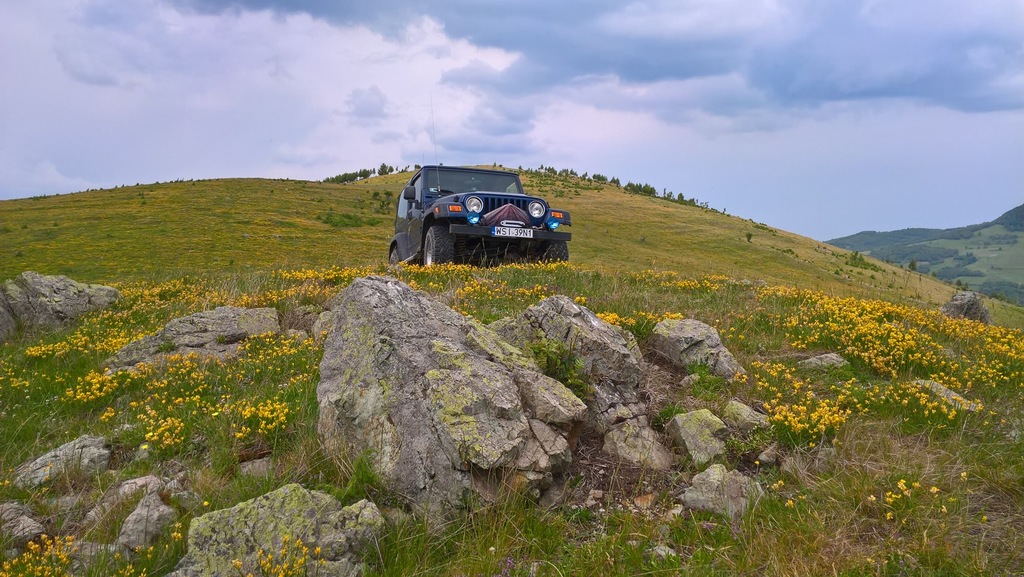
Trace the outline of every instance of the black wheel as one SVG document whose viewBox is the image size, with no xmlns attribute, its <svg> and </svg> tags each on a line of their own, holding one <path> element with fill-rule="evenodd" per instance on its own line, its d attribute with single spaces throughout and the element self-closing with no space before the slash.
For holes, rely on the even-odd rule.
<svg viewBox="0 0 1024 577">
<path fill-rule="evenodd" d="M 424 239 L 423 252 L 423 262 L 424 266 L 430 266 L 434 264 L 441 264 L 453 262 L 455 255 L 455 246 L 454 239 L 448 229 L 448 223 L 439 223 L 431 226 L 428 230 Z"/>
<path fill-rule="evenodd" d="M 389 265 L 396 265 L 400 263 L 397 245 L 396 246 L 392 246 L 389 252 Z"/>
<path fill-rule="evenodd" d="M 550 241 L 545 249 L 542 260 L 555 262 L 568 261 L 569 259 L 569 249 L 566 241 Z"/>
</svg>

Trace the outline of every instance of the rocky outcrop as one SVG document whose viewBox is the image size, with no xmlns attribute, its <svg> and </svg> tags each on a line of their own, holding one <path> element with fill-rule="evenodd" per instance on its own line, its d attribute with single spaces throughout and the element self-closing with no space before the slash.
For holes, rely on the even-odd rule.
<svg viewBox="0 0 1024 577">
<path fill-rule="evenodd" d="M 737 375 L 746 375 L 745 371 L 732 354 L 723 344 L 717 331 L 712 327 L 702 322 L 692 319 L 667 319 L 658 323 L 653 330 L 651 337 L 651 348 L 673 364 L 684 369 L 698 364 L 707 366 L 714 375 L 729 379 Z"/>
<path fill-rule="evenodd" d="M 588 411 L 587 423 L 589 429 L 604 436 L 604 447 L 606 452 L 630 464 L 664 470 L 672 466 L 672 455 L 660 442 L 644 416 L 646 411 L 639 394 L 643 379 L 642 358 L 635 340 L 631 334 L 602 320 L 591 311 L 562 294 L 545 299 L 514 318 L 497 322 L 491 326 L 514 344 L 524 348 L 540 339 L 562 342 L 582 364 L 589 379 L 592 391 L 586 400 Z"/>
<path fill-rule="evenodd" d="M 971 291 L 960 291 L 955 294 L 950 301 L 941 307 L 940 312 L 944 315 L 951 318 L 963 318 L 981 322 L 985 324 L 992 324 L 992 319 L 990 313 L 983 303 L 982 296 L 978 293 Z"/>
<path fill-rule="evenodd" d="M 89 312 L 107 307 L 119 298 L 119 292 L 112 287 L 80 283 L 63 276 L 48 276 L 29 271 L 0 285 L 0 343 L 10 337 L 19 325 L 30 330 L 41 329 L 55 329 L 63 327 Z"/>
<path fill-rule="evenodd" d="M 385 526 L 384 518 L 372 502 L 363 500 L 346 507 L 333 497 L 321 492 L 308 490 L 297 484 L 290 484 L 272 492 L 229 508 L 208 513 L 193 520 L 188 531 L 186 555 L 170 575 L 174 577 L 209 577 L 251 573 L 260 574 L 258 551 L 277 552 L 284 547 L 288 552 L 298 539 L 310 552 L 320 550 L 320 556 L 309 561 L 318 574 L 339 577 L 353 577 L 363 574 L 362 558 L 365 549 L 379 537 Z"/>
<path fill-rule="evenodd" d="M 102 521 L 106 515 L 131 499 L 140 491 L 147 495 L 158 492 L 164 488 L 165 482 L 158 477 L 150 475 L 125 481 L 106 493 L 85 515 L 83 522 L 86 526 L 92 526 Z"/>
<path fill-rule="evenodd" d="M 763 494 L 763 490 L 757 482 L 734 470 L 728 472 L 722 464 L 713 464 L 705 471 L 694 476 L 691 486 L 684 492 L 683 501 L 687 507 L 711 512 L 725 516 L 735 523 L 739 521 L 748 508 Z"/>
<path fill-rule="evenodd" d="M 281 329 L 276 309 L 270 308 L 251 309 L 226 306 L 172 320 L 157 334 L 148 336 L 127 345 L 105 362 L 105 366 L 113 370 L 128 369 L 139 363 L 153 363 L 165 354 L 186 354 L 195 353 L 201 356 L 224 359 L 236 354 L 241 342 L 250 337 L 267 333 L 279 333 Z"/>
<path fill-rule="evenodd" d="M 13 483 L 20 488 L 33 488 L 49 482 L 66 473 L 78 472 L 93 476 L 107 469 L 111 453 L 103 437 L 84 435 L 16 468 Z"/>
<path fill-rule="evenodd" d="M 725 453 L 726 446 L 725 441 L 728 435 L 728 430 L 725 424 L 708 409 L 702 409 L 686 413 L 675 415 L 666 426 L 666 430 L 676 446 L 683 449 L 697 467 L 702 467 L 715 458 Z"/>
<path fill-rule="evenodd" d="M 536 364 L 489 329 L 389 277 L 358 278 L 330 304 L 336 314 L 326 339 L 317 394 L 320 410 L 318 428 L 325 447 L 351 457 L 370 452 L 376 470 L 395 492 L 425 511 L 451 510 L 463 503 L 466 493 L 474 490 L 485 496 L 494 493 L 492 484 L 507 480 L 540 488 L 572 458 L 564 441 L 568 430 L 585 416 L 586 406 L 560 383 L 538 372 Z"/>
</svg>

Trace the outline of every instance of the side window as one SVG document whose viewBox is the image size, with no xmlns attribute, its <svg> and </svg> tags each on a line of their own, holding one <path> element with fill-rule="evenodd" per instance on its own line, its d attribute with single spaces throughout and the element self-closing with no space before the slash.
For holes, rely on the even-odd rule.
<svg viewBox="0 0 1024 577">
<path fill-rule="evenodd" d="M 424 178 L 417 176 L 413 184 L 416 189 L 416 196 L 417 200 L 422 201 L 424 197 L 423 194 L 423 190 Z"/>
<path fill-rule="evenodd" d="M 408 217 L 409 210 L 413 202 L 402 197 L 401 192 L 398 199 L 397 218 L 400 219 L 404 219 Z M 417 190 L 417 197 L 419 197 L 419 193 L 421 180 L 417 175 L 413 183 Z"/>
</svg>

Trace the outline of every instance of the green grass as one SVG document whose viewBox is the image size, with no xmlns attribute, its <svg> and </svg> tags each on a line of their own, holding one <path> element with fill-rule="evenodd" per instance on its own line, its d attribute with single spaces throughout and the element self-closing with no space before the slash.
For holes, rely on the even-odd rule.
<svg viewBox="0 0 1024 577">
<path fill-rule="evenodd" d="M 359 266 L 384 262 L 392 230 L 393 203 L 382 211 L 382 203 L 389 202 L 411 174 L 400 173 L 344 184 L 286 180 L 236 179 L 174 182 L 0 202 L 0 228 L 4 244 L 0 248 L 0 279 L 12 278 L 25 270 L 64 275 L 86 282 L 112 282 L 134 279 L 167 278 L 174 275 L 327 266 Z M 572 261 L 615 274 L 622 271 L 665 270 L 712 274 L 829 291 L 837 294 L 913 300 L 934 307 L 948 300 L 954 289 L 934 279 L 877 261 L 850 260 L 852 253 L 755 222 L 694 206 L 628 194 L 614 185 L 532 171 L 523 175 L 526 191 L 546 197 L 553 205 L 573 211 Z M 999 321 L 1024 327 L 1024 310 L 995 303 L 993 312 Z"/>
<path fill-rule="evenodd" d="M 773 411 L 773 428 L 730 441 L 724 462 L 755 477 L 768 491 L 739 525 L 707 513 L 669 514 L 674 497 L 697 471 L 682 467 L 662 485 L 646 488 L 634 478 L 607 492 L 599 510 L 576 501 L 548 510 L 515 491 L 442 524 L 399 514 L 367 558 L 371 575 L 1003 575 L 1024 567 L 1024 442 L 1010 436 L 1024 427 L 1024 339 L 1019 330 L 944 321 L 933 313 L 953 288 L 919 275 L 745 220 L 690 206 L 628 195 L 618 188 L 577 179 L 529 174 L 526 188 L 573 212 L 572 264 L 494 267 L 385 267 L 389 223 L 378 207 L 384 192 L 397 190 L 408 175 L 381 177 L 347 185 L 258 180 L 180 182 L 0 203 L 0 278 L 30 270 L 119 285 L 124 298 L 106 312 L 93 313 L 64 331 L 18 337 L 0 347 L 0 503 L 18 499 L 45 513 L 53 511 L 52 497 L 72 491 L 93 499 L 122 479 L 186 469 L 199 501 L 175 503 L 182 523 L 140 558 L 103 560 L 93 575 L 167 574 L 185 552 L 181 535 L 193 517 L 238 503 L 295 481 L 350 502 L 365 496 L 388 508 L 402 503 L 371 470 L 365 457 L 326 453 L 316 432 L 319 343 L 280 337 L 252 339 L 243 358 L 222 363 L 199 363 L 184 357 L 135 375 L 105 376 L 100 364 L 123 344 L 156 331 L 172 318 L 226 304 L 276 307 L 288 328 L 298 324 L 300 306 L 319 308 L 358 275 L 390 273 L 484 323 L 518 313 L 547 296 L 564 293 L 632 333 L 644 349 L 654 325 L 662 318 L 693 317 L 715 326 L 752 377 L 732 382 L 704 375 L 691 390 L 678 387 L 670 370 L 645 385 L 651 423 L 661 428 L 674 414 L 704 407 L 716 411 L 730 398 L 763 402 Z M 121 469 L 96 478 L 70 473 L 44 489 L 29 491 L 11 485 L 15 466 L 85 432 L 108 436 Z M 982 412 L 955 414 L 910 382 L 933 377 L 985 407 Z M 540 347 L 550 373 L 587 387 L 570 350 Z M 841 352 L 851 366 L 819 373 L 797 368 L 800 357 L 827 350 Z M 274 460 L 273 472 L 265 480 L 239 475 L 239 462 L 264 453 Z M 756 464 L 757 455 L 770 443 L 782 447 L 790 462 L 785 468 Z M 1004 325 L 1024 327 L 1020 309 L 1003 305 L 993 311 Z M 117 533 L 112 521 L 89 534 L 102 542 Z M 655 507 L 638 509 L 633 498 L 654 491 Z M 658 544 L 679 553 L 661 560 L 649 553 Z M 574 473 L 567 487 L 585 491 L 587 479 Z M 0 563 L 13 559 L 0 538 Z M 621 227 L 623 213 L 643 226 Z M 820 448 L 834 449 L 834 457 L 818 459 Z M 144 444 L 149 457 L 131 461 Z"/>
<path fill-rule="evenodd" d="M 732 397 L 812 410 L 828 400 L 849 411 L 843 421 L 819 432 L 778 421 L 772 429 L 731 441 L 725 463 L 754 475 L 769 491 L 737 527 L 711 514 L 690 512 L 667 518 L 678 485 L 659 490 L 654 509 L 636 509 L 631 499 L 646 490 L 638 485 L 607 492 L 603 513 L 575 502 L 547 511 L 515 491 L 441 525 L 412 516 L 393 524 L 367 559 L 374 575 L 567 575 L 571 574 L 796 575 L 999 575 L 1024 563 L 1022 442 L 1007 439 L 1024 405 L 1022 334 L 997 328 L 966 331 L 912 307 L 745 284 L 718 277 L 609 273 L 576 265 L 402 268 L 389 271 L 480 320 L 512 315 L 549 294 L 568 294 L 645 340 L 655 319 L 682 314 L 713 324 L 754 377 L 733 382 L 703 376 L 694 389 L 651 389 L 650 421 L 660 426 L 678 411 L 718 407 Z M 0 458 L 0 501 L 19 500 L 48 512 L 50 496 L 73 490 L 94 497 L 120 480 L 163 470 L 169 464 L 189 470 L 199 503 L 178 503 L 183 529 L 194 516 L 249 499 L 293 481 L 328 492 L 348 502 L 367 496 L 384 506 L 401 506 L 363 459 L 325 453 L 316 437 L 316 389 L 320 345 L 276 336 L 252 340 L 241 360 L 203 364 L 181 359 L 143 374 L 104 378 L 98 366 L 120 343 L 152 331 L 177 315 L 222 304 L 273 305 L 288 319 L 300 305 L 320 306 L 356 275 L 386 272 L 379 268 L 194 276 L 157 283 L 146 281 L 123 284 L 124 300 L 60 333 L 21 337 L 0 347 L 0 436 L 6 440 Z M 19 463 L 84 432 L 106 434 L 124 463 L 144 444 L 151 456 L 98 479 L 71 474 L 43 491 L 25 491 L 6 483 Z M 901 362 L 934 345 L 956 352 L 961 363 L 946 383 L 986 405 L 985 412 L 949 417 L 910 397 L 904 383 L 944 368 L 944 355 L 923 364 Z M 820 373 L 796 368 L 798 353 L 827 336 L 835 349 L 854 337 L 863 359 L 848 351 L 851 366 Z M 109 560 L 99 575 L 146 568 L 154 575 L 166 574 L 185 550 L 171 530 L 145 560 Z M 269 479 L 239 476 L 238 462 L 257 454 L 269 454 L 276 464 Z M 783 469 L 755 464 L 757 454 L 772 442 L 783 446 L 795 464 Z M 573 371 L 572 353 L 553 349 L 551 371 Z M 115 525 L 104 525 L 90 533 L 102 542 L 116 533 Z M 270 409 L 242 418 L 237 405 L 242 402 Z M 822 444 L 835 450 L 832 460 L 817 464 L 815 454 Z M 679 554 L 660 560 L 649 553 L 658 544 Z M 994 339 L 1017 346 L 1004 354 L 987 344 Z M 964 380 L 982 374 L 1004 378 L 991 384 Z M 879 366 L 866 361 L 883 352 L 895 359 Z M 677 484 L 697 471 L 683 468 Z M 86 385 L 107 383 L 98 394 Z"/>
</svg>

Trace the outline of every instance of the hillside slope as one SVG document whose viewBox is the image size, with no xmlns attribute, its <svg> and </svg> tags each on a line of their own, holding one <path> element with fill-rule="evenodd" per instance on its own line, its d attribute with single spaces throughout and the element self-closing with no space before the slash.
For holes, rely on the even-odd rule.
<svg viewBox="0 0 1024 577">
<path fill-rule="evenodd" d="M 233 179 L 174 182 L 0 202 L 1 278 L 10 278 L 25 270 L 64 275 L 89 282 L 195 274 L 305 267 L 356 266 L 382 262 L 392 231 L 393 200 L 410 173 L 399 173 L 343 184 L 287 180 Z M 863 259 L 805 237 L 704 208 L 680 204 L 657 198 L 626 194 L 621 187 L 580 178 L 527 170 L 523 175 L 526 191 L 546 197 L 553 205 L 573 211 L 571 261 L 606 271 L 670 270 L 686 275 L 720 274 L 739 279 L 755 279 L 838 294 L 914 300 L 929 308 L 947 301 L 954 288 L 893 265 Z M 1006 323 L 1023 323 L 1024 312 L 997 305 L 996 317 Z"/>
<path fill-rule="evenodd" d="M 951 229 L 906 229 L 888 232 L 866 232 L 827 241 L 836 246 L 869 254 L 879 259 L 906 265 L 913 263 L 919 272 L 934 275 L 944 281 L 966 285 L 991 295 L 996 295 L 1024 305 L 1024 241 L 1024 204 L 990 222 Z"/>
</svg>

